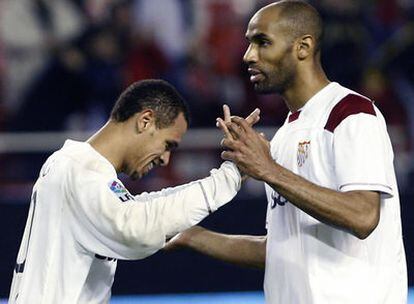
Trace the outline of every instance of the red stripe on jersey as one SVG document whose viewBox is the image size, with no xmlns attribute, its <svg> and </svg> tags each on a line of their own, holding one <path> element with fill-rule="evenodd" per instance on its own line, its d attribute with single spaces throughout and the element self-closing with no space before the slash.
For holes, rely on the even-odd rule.
<svg viewBox="0 0 414 304">
<path fill-rule="evenodd" d="M 375 110 L 373 104 L 370 100 L 355 94 L 349 94 L 340 101 L 335 106 L 332 110 L 330 114 L 327 122 L 324 128 L 329 131 L 333 133 L 337 126 L 344 120 L 349 116 L 361 113 L 364 113 L 376 116 Z"/>
<path fill-rule="evenodd" d="M 295 112 L 290 115 L 289 114 L 288 123 L 290 123 L 298 119 L 300 115 L 300 111 L 296 111 L 298 112 Z"/>
</svg>

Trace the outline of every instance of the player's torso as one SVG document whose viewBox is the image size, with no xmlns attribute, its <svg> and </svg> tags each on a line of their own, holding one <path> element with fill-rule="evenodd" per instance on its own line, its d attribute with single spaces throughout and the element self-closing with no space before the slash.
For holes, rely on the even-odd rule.
<svg viewBox="0 0 414 304">
<path fill-rule="evenodd" d="M 294 301 L 290 303 L 307 303 L 312 298 L 310 282 L 308 272 L 310 265 L 309 256 L 306 252 L 312 249 L 312 237 L 316 232 L 319 222 L 294 206 L 270 186 L 265 185 L 268 202 L 267 221 L 268 240 L 267 244 L 266 279 L 267 285 L 273 286 L 272 281 L 277 282 L 277 286 L 283 286 L 283 291 L 275 297 L 272 286 L 266 291 L 266 298 L 277 298 L 281 301 L 271 303 L 286 303 L 285 295 L 290 295 L 288 299 Z M 287 122 L 277 133 L 271 143 L 271 150 L 273 158 L 282 166 L 310 181 L 329 188 L 334 188 L 333 171 L 330 149 L 332 139 L 326 134 L 322 122 L 315 117 L 301 117 L 301 112 L 299 118 L 291 122 Z M 320 117 L 325 113 L 318 112 Z"/>
<path fill-rule="evenodd" d="M 332 277 L 332 266 L 339 274 L 342 270 L 339 265 L 359 265 L 358 259 L 353 259 L 352 255 L 361 256 L 365 247 L 355 247 L 354 236 L 344 231 L 339 230 L 324 224 L 297 208 L 269 186 L 265 185 L 268 202 L 267 227 L 268 232 L 265 283 L 266 298 L 268 303 L 329 303 L 317 297 L 323 294 L 321 279 Z M 325 127 L 331 111 L 335 104 L 350 92 L 336 84 L 332 84 L 330 92 L 324 92 L 323 98 L 313 100 L 309 107 L 305 106 L 296 119 L 288 119 L 284 125 L 280 128 L 271 142 L 271 153 L 277 163 L 311 182 L 320 186 L 336 190 L 338 186 L 335 177 L 335 168 L 333 150 L 333 134 L 327 131 Z M 351 279 L 345 268 L 345 272 L 341 274 L 345 282 Z M 338 256 L 343 262 L 337 261 Z M 359 267 L 366 267 L 362 263 Z"/>
<path fill-rule="evenodd" d="M 24 235 L 19 252 L 13 278 L 12 287 L 9 299 L 11 303 L 104 303 L 109 301 L 110 291 L 116 267 L 116 261 L 102 257 L 98 257 L 93 253 L 85 251 L 74 238 L 71 230 L 73 226 L 70 209 L 72 196 L 65 177 L 71 165 L 71 161 L 56 153 L 46 162 L 33 189 L 31 205 Z"/>
<path fill-rule="evenodd" d="M 311 182 L 324 187 L 334 189 L 337 187 L 335 179 L 335 170 L 333 158 L 333 136 L 324 128 L 330 112 L 336 100 L 340 99 L 346 94 L 341 91 L 332 90 L 328 97 L 318 100 L 312 100 L 311 111 L 306 108 L 297 113 L 290 115 L 283 126 L 278 130 L 271 142 L 271 153 L 273 158 L 278 164 Z M 317 221 L 312 218 L 295 207 L 276 191 L 268 185 L 265 186 L 268 203 L 267 226 L 270 233 L 278 231 L 281 235 L 280 237 L 287 238 L 298 233 L 299 228 L 298 224 L 311 224 Z M 286 221 L 283 225 L 280 221 Z"/>
</svg>

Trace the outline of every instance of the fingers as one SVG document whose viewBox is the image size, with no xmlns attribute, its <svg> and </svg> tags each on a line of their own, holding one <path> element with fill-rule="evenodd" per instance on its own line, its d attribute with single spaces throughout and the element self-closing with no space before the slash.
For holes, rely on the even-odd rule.
<svg viewBox="0 0 414 304">
<path fill-rule="evenodd" d="M 228 123 L 227 122 L 226 126 L 231 134 L 232 134 L 234 139 L 241 139 L 239 138 L 243 137 L 244 131 L 240 126 L 232 122 Z"/>
<path fill-rule="evenodd" d="M 217 127 L 219 127 L 219 129 L 223 131 L 225 139 L 226 138 L 232 138 L 232 136 L 228 128 L 225 123 L 221 118 L 217 118 Z"/>
<path fill-rule="evenodd" d="M 232 116 L 231 118 L 231 122 L 230 123 L 226 123 L 222 120 L 220 120 L 220 127 L 223 131 L 225 129 L 227 134 L 225 134 L 225 138 L 230 138 L 236 140 L 238 140 L 245 137 L 246 136 L 251 136 L 255 134 L 259 135 L 260 139 L 264 141 L 268 141 L 264 133 L 260 133 L 256 132 L 248 122 L 244 119 L 236 116 Z"/>
<path fill-rule="evenodd" d="M 231 118 L 230 109 L 228 105 L 224 104 L 223 107 L 223 119 L 225 123 L 227 123 L 231 121 Z M 216 127 L 219 127 L 221 130 L 218 120 L 222 118 L 217 118 L 216 121 Z"/>
<path fill-rule="evenodd" d="M 259 132 L 261 133 L 257 133 L 259 134 L 261 139 L 265 141 L 269 141 L 267 138 L 266 134 L 262 132 Z"/>
<path fill-rule="evenodd" d="M 230 109 L 228 105 L 224 104 L 223 107 L 223 119 L 225 123 L 230 122 L 231 120 L 231 118 Z M 218 119 L 220 118 L 217 118 L 216 127 L 219 127 L 219 124 Z"/>
<path fill-rule="evenodd" d="M 235 153 L 231 151 L 222 151 L 221 154 L 221 158 L 224 160 L 232 161 L 234 162 L 236 158 Z"/>
<path fill-rule="evenodd" d="M 251 126 L 252 126 L 257 123 L 260 119 L 260 109 L 257 108 L 247 116 L 245 120 Z"/>
<path fill-rule="evenodd" d="M 257 123 L 260 119 L 260 110 L 261 109 L 257 108 L 249 114 L 245 119 L 249 126 L 252 126 Z M 223 119 L 225 123 L 225 124 L 230 123 L 233 117 L 231 114 L 230 109 L 228 105 L 224 104 L 223 107 Z M 218 128 L 219 126 L 219 124 L 217 120 L 216 125 Z"/>
<path fill-rule="evenodd" d="M 234 140 L 230 138 L 223 138 L 221 141 L 220 145 L 225 149 L 235 150 L 238 149 L 240 144 Z"/>
<path fill-rule="evenodd" d="M 251 126 L 242 118 L 235 116 L 231 118 L 231 122 L 234 123 L 244 131 L 250 130 L 251 128 Z M 229 126 L 229 124 L 226 125 Z"/>
<path fill-rule="evenodd" d="M 230 109 L 228 105 L 224 104 L 223 107 L 224 122 L 227 123 L 231 121 L 231 116 Z"/>
</svg>

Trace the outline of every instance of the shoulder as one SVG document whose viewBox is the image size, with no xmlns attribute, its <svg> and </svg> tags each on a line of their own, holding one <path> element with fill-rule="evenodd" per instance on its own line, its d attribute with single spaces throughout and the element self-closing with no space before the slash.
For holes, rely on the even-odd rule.
<svg viewBox="0 0 414 304">
<path fill-rule="evenodd" d="M 331 110 L 324 128 L 329 131 L 333 133 L 340 123 L 346 119 L 350 116 L 360 114 L 362 113 L 371 115 L 376 116 L 375 108 L 372 101 L 368 98 L 351 91 L 341 99 L 335 104 Z"/>
<path fill-rule="evenodd" d="M 97 189 L 101 187 L 109 187 L 108 183 L 117 177 L 113 172 L 100 162 L 86 153 L 63 153 L 60 158 L 60 176 L 65 190 L 73 194 L 77 193 L 81 193 L 85 194 L 90 193 L 96 193 Z"/>
<path fill-rule="evenodd" d="M 94 177 L 99 176 L 107 177 L 108 176 L 112 177 L 116 177 L 115 169 L 110 162 L 101 155 L 88 144 L 84 142 L 74 142 L 72 141 L 61 150 L 62 156 L 66 161 L 68 169 L 80 179 L 84 179 L 90 177 L 90 176 Z"/>
</svg>

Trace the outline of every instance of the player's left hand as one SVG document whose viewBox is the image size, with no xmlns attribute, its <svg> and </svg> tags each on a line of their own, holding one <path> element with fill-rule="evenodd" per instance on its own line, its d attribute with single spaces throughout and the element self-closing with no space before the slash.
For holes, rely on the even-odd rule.
<svg viewBox="0 0 414 304">
<path fill-rule="evenodd" d="M 222 146 L 227 150 L 222 152 L 221 155 L 222 159 L 232 161 L 246 174 L 258 180 L 262 180 L 274 163 L 270 151 L 270 144 L 263 135 L 257 132 L 243 119 L 239 117 L 232 117 L 230 122 L 226 123 L 227 132 L 232 135 L 225 136 L 225 137 L 222 141 Z"/>
</svg>

